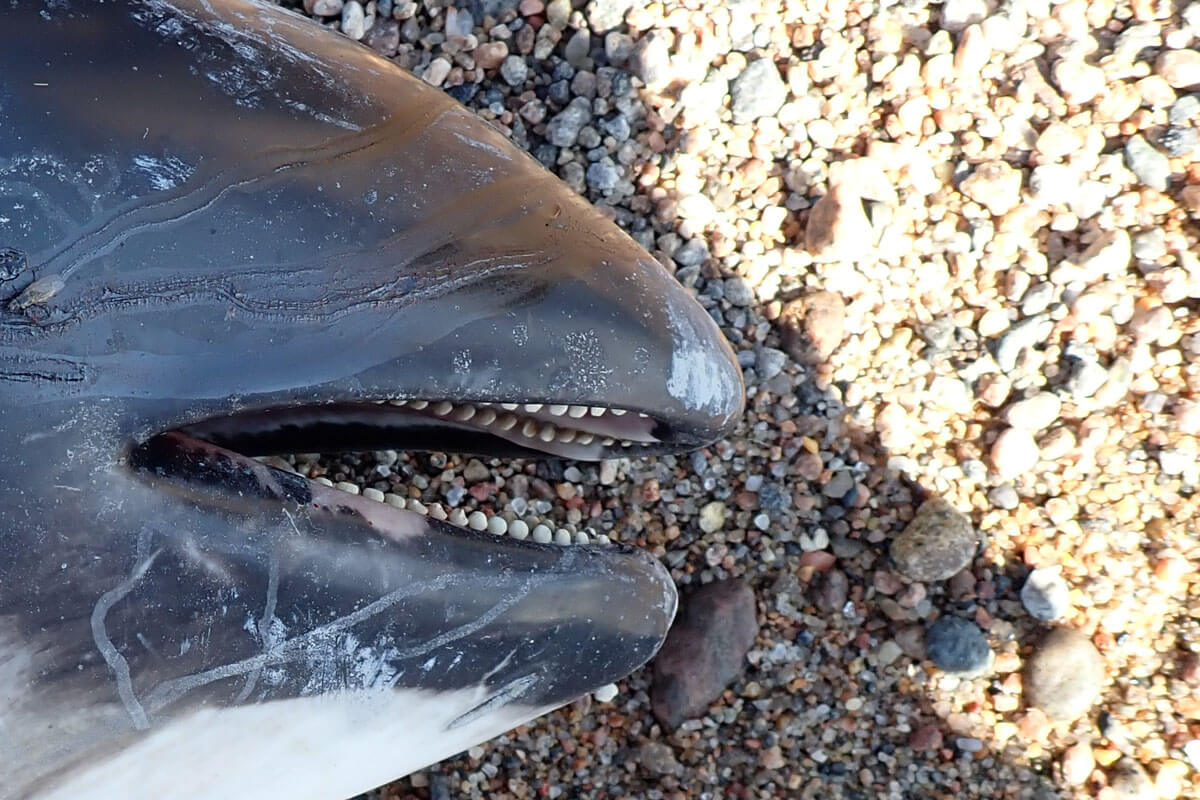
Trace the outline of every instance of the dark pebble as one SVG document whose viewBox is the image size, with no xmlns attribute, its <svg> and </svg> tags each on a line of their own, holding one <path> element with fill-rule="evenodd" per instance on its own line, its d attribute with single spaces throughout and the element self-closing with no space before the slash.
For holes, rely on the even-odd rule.
<svg viewBox="0 0 1200 800">
<path fill-rule="evenodd" d="M 976 673 L 985 669 L 991 661 L 991 651 L 985 636 L 978 626 L 963 618 L 948 615 L 940 617 L 926 629 L 925 645 L 926 655 L 937 666 L 949 673 Z"/>
<path fill-rule="evenodd" d="M 755 597 L 750 587 L 734 579 L 704 585 L 682 598 L 678 617 L 654 663 L 654 680 L 651 692 L 651 704 L 654 715 L 665 728 L 673 729 L 685 720 L 702 714 L 744 670 L 746 653 L 753 644 L 758 632 Z"/>
</svg>

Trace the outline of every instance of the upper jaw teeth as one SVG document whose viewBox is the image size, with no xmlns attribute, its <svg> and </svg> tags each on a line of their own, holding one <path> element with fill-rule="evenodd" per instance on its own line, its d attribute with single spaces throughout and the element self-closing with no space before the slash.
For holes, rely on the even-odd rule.
<svg viewBox="0 0 1200 800">
<path fill-rule="evenodd" d="M 432 401 L 420 399 L 392 399 L 378 402 L 427 413 L 453 421 L 471 423 L 475 426 L 520 436 L 534 443 L 556 443 L 588 446 L 598 441 L 605 446 L 619 446 L 627 448 L 648 440 L 638 441 L 604 435 L 580 426 L 589 423 L 571 424 L 569 420 L 600 420 L 607 416 L 618 418 L 633 413 L 640 419 L 650 419 L 646 413 L 631 412 L 624 409 L 565 404 L 477 402 L 457 404 L 449 400 Z M 559 421 L 554 422 L 541 418 L 548 415 Z"/>
</svg>

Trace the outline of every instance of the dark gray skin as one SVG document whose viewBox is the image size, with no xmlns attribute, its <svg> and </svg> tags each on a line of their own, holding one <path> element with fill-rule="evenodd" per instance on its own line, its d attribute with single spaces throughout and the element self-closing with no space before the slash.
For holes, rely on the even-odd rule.
<svg viewBox="0 0 1200 800">
<path fill-rule="evenodd" d="M 0 9 L 0 740 L 0 797 L 151 795 L 155 770 L 200 776 L 190 796 L 334 796 L 368 789 L 628 674 L 656 652 L 674 615 L 675 593 L 667 572 L 648 555 L 626 547 L 538 545 L 474 532 L 333 490 L 264 466 L 246 456 L 325 449 L 429 448 L 500 455 L 545 454 L 587 459 L 698 447 L 728 433 L 742 409 L 741 373 L 713 321 L 644 251 L 533 161 L 456 103 L 364 49 L 285 12 L 243 1 L 96 2 L 18 2 Z M 635 446 L 532 445 L 373 401 L 396 397 L 465 402 L 565 403 L 643 411 L 620 418 Z M 335 743 L 316 736 L 284 766 L 255 727 L 305 698 L 337 702 L 354 697 L 353 754 L 369 754 L 370 768 L 323 760 Z M 188 752 L 170 744 L 171 729 L 196 720 L 239 739 L 233 749 L 287 775 L 260 786 L 195 737 Z M 405 722 L 433 745 L 411 756 L 386 752 L 391 734 L 371 721 L 397 718 L 388 702 L 416 688 L 450 716 L 422 713 Z"/>
</svg>

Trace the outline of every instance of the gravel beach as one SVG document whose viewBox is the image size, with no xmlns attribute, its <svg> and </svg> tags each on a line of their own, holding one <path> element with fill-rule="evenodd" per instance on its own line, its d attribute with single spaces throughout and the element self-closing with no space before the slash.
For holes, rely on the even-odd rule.
<svg viewBox="0 0 1200 800">
<path fill-rule="evenodd" d="M 1200 797 L 1200 361 L 1200 2 L 1145 0 L 862 2 L 858 0 L 664 0 L 310 0 L 283 3 L 369 46 L 474 109 L 627 230 L 699 297 L 736 348 L 747 385 L 747 412 L 735 437 L 688 456 L 567 464 L 389 453 L 291 459 L 304 472 L 470 510 L 481 507 L 526 511 L 643 546 L 665 561 L 683 592 L 686 645 L 703 654 L 670 697 L 656 686 L 653 665 L 618 685 L 372 794 L 377 798 L 883 798 L 1168 800 Z M 689 664 L 667 652 L 660 672 L 687 672 Z"/>
</svg>

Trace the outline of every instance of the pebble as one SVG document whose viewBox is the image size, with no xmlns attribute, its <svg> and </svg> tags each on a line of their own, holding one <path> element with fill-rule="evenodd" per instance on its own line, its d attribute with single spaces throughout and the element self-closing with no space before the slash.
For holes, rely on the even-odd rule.
<svg viewBox="0 0 1200 800">
<path fill-rule="evenodd" d="M 1171 171 L 1168 157 L 1150 145 L 1142 135 L 1138 134 L 1129 138 L 1124 149 L 1125 163 L 1143 185 L 1158 191 L 1166 191 L 1170 179 Z"/>
<path fill-rule="evenodd" d="M 1095 767 L 1091 744 L 1085 741 L 1074 744 L 1064 751 L 1060 764 L 1064 782 L 1071 786 L 1079 786 L 1084 784 L 1090 777 Z"/>
<path fill-rule="evenodd" d="M 518 55 L 509 55 L 502 62 L 500 68 L 500 74 L 503 79 L 509 86 L 518 87 L 523 85 L 528 75 L 528 67 L 524 58 Z"/>
<path fill-rule="evenodd" d="M 634 0 L 589 0 L 586 9 L 586 14 L 591 30 L 598 33 L 608 31 L 621 25 L 627 13 L 634 5 Z"/>
<path fill-rule="evenodd" d="M 1022 174 L 1006 162 L 996 160 L 980 163 L 960 185 L 960 189 L 965 195 L 987 208 L 993 215 L 1001 216 L 1015 208 L 1021 201 Z"/>
<path fill-rule="evenodd" d="M 1082 182 L 1078 170 L 1073 166 L 1065 164 L 1044 164 L 1036 167 L 1030 172 L 1029 186 L 1030 196 L 1043 206 L 1070 205 L 1078 198 L 1082 187 Z"/>
<path fill-rule="evenodd" d="M 699 519 L 699 525 L 702 530 L 707 533 L 711 533 L 721 529 L 725 524 L 727 513 L 727 509 L 724 503 L 720 501 L 714 501 L 704 505 L 700 510 Z"/>
<path fill-rule="evenodd" d="M 592 695 L 595 700 L 600 703 L 608 703 L 613 701 L 619 694 L 619 689 L 616 684 L 609 683 L 603 686 L 594 691 Z"/>
<path fill-rule="evenodd" d="M 980 674 L 991 665 L 992 652 L 982 631 L 974 622 L 952 615 L 943 615 L 927 627 L 925 638 L 926 655 L 933 663 L 945 672 L 966 675 Z"/>
<path fill-rule="evenodd" d="M 1068 585 L 1062 576 L 1062 566 L 1056 565 L 1031 570 L 1023 586 L 1020 595 L 1022 603 L 1031 616 L 1044 621 L 1050 621 L 1062 618 L 1070 609 L 1070 593 Z"/>
<path fill-rule="evenodd" d="M 366 32 L 365 12 L 361 3 L 356 0 L 350 0 L 342 7 L 340 24 L 343 34 L 356 41 L 361 40 Z"/>
<path fill-rule="evenodd" d="M 575 144 L 583 127 L 591 120 L 591 105 L 586 98 L 577 97 L 572 100 L 567 107 L 548 122 L 546 128 L 546 138 L 552 144 L 558 147 L 570 147 Z"/>
<path fill-rule="evenodd" d="M 1012 404 L 1003 413 L 1003 418 L 1009 425 L 1032 432 L 1037 432 L 1049 427 L 1059 419 L 1062 403 L 1058 396 L 1049 392 L 1040 392 L 1030 397 Z"/>
<path fill-rule="evenodd" d="M 1112 790 L 1115 800 L 1159 800 L 1159 794 L 1153 782 L 1145 770 L 1138 762 L 1127 756 L 1123 756 L 1110 768 L 1109 777 L 1109 786 Z"/>
<path fill-rule="evenodd" d="M 974 23 L 982 22 L 990 14 L 990 8 L 986 0 L 948 0 L 941 5 L 940 26 L 942 30 L 957 33 Z"/>
<path fill-rule="evenodd" d="M 871 251 L 873 240 L 872 226 L 865 212 L 860 196 L 850 184 L 836 183 L 830 186 L 829 191 L 816 202 L 809 215 L 805 230 L 805 246 L 816 261 L 854 262 L 864 257 Z"/>
<path fill-rule="evenodd" d="M 890 554 L 897 572 L 910 580 L 924 582 L 946 580 L 964 569 L 973 560 L 978 544 L 978 535 L 970 520 L 945 500 L 935 496 L 922 503 L 913 519 L 893 541 L 890 547 Z"/>
<path fill-rule="evenodd" d="M 789 302 L 783 307 L 777 322 L 781 330 L 785 350 L 798 364 L 814 366 L 826 362 L 844 339 L 846 306 L 840 295 L 826 291 L 816 291 Z"/>
<path fill-rule="evenodd" d="M 340 15 L 343 9 L 345 4 L 344 0 L 306 0 L 306 10 L 315 15 L 320 16 L 328 17 Z"/>
<path fill-rule="evenodd" d="M 908 740 L 909 747 L 918 752 L 935 752 L 941 749 L 943 741 L 943 736 L 939 728 L 934 725 L 923 725 L 913 731 Z"/>
<path fill-rule="evenodd" d="M 767 58 L 761 58 L 748 64 L 730 84 L 731 110 L 735 124 L 745 124 L 776 113 L 786 100 L 788 89 L 773 61 Z"/>
<path fill-rule="evenodd" d="M 1191 49 L 1165 50 L 1157 60 L 1155 66 L 1156 73 L 1174 88 L 1188 90 L 1200 89 L 1200 52 Z"/>
<path fill-rule="evenodd" d="M 1107 81 L 1103 70 L 1081 60 L 1069 59 L 1061 59 L 1053 66 L 1053 76 L 1067 103 L 1071 105 L 1082 105 L 1091 101 L 1105 88 Z"/>
<path fill-rule="evenodd" d="M 681 774 L 683 768 L 676 758 L 672 749 L 668 744 L 658 741 L 648 741 L 641 746 L 637 753 L 637 761 L 644 771 L 658 777 Z"/>
<path fill-rule="evenodd" d="M 663 36 L 652 34 L 643 38 L 636 43 L 629 59 L 629 64 L 632 71 L 647 87 L 656 88 L 666 83 L 670 77 L 670 53 L 668 44 Z"/>
<path fill-rule="evenodd" d="M 1200 142 L 1200 133 L 1194 128 L 1186 126 L 1172 125 L 1167 128 L 1160 136 L 1158 140 L 1159 145 L 1171 158 L 1182 158 L 1194 152 Z"/>
<path fill-rule="evenodd" d="M 730 683 L 743 673 L 746 661 L 746 654 L 755 641 L 758 630 L 755 595 L 749 587 L 737 580 L 723 580 L 706 584 L 681 598 L 679 613 L 662 648 L 654 662 L 654 680 L 650 694 L 653 713 L 664 728 L 675 729 L 686 719 L 702 714 Z"/>
<path fill-rule="evenodd" d="M 1070 628 L 1060 627 L 1053 630 L 1037 645 L 1026 663 L 1024 674 L 1024 692 L 1027 702 L 1053 718 L 1073 720 L 1089 712 L 1099 697 L 1105 677 L 1104 660 L 1090 640 L 1081 633 Z"/>
<path fill-rule="evenodd" d="M 993 468 L 1000 480 L 1009 481 L 1031 471 L 1037 464 L 1040 456 L 1037 444 L 1029 430 L 1024 428 L 1010 427 L 1001 433 L 993 443 L 990 454 Z"/>
</svg>

